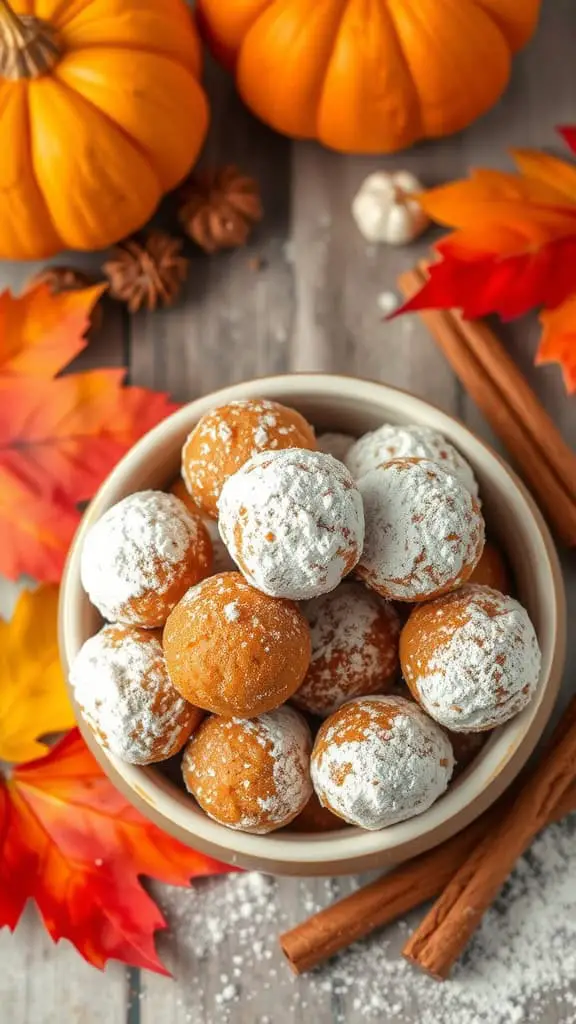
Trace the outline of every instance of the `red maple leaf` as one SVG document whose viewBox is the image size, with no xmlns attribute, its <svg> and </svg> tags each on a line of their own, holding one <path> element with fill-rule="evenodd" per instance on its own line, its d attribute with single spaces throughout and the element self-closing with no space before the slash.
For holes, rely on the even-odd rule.
<svg viewBox="0 0 576 1024">
<path fill-rule="evenodd" d="M 474 319 L 494 312 L 506 320 L 518 317 L 535 308 L 556 309 L 576 294 L 576 165 L 538 151 L 518 150 L 512 153 L 519 173 L 510 174 L 478 169 L 466 180 L 451 183 L 420 195 L 421 205 L 435 221 L 456 229 L 434 247 L 441 258 L 429 267 L 427 282 L 393 315 L 428 308 L 459 308 L 465 317 Z M 571 358 L 573 340 L 564 333 L 564 343 L 554 351 L 562 363 Z M 558 129 L 571 149 L 576 153 L 576 127 Z M 569 367 L 564 378 L 570 379 Z"/>
<path fill-rule="evenodd" d="M 176 841 L 145 819 L 111 786 L 76 730 L 72 731 L 52 749 L 47 756 L 16 768 L 8 779 L 0 781 L 0 925 L 14 929 L 29 898 L 34 901 L 53 941 L 68 938 L 88 962 L 101 969 L 110 958 L 166 974 L 154 948 L 154 931 L 167 927 L 163 915 L 139 882 L 143 874 L 173 885 L 188 886 L 191 878 L 235 870 Z"/>
<path fill-rule="evenodd" d="M 124 370 L 106 369 L 54 377 L 87 344 L 81 333 L 87 328 L 89 312 L 103 289 L 95 288 L 52 296 L 45 286 L 37 286 L 18 299 L 5 292 L 0 298 L 0 531 L 4 540 L 0 548 L 0 573 L 16 580 L 22 573 L 48 583 L 60 579 L 67 550 L 80 518 L 78 503 L 91 497 L 119 459 L 137 439 L 178 407 L 163 394 L 136 387 L 123 387 Z"/>
</svg>

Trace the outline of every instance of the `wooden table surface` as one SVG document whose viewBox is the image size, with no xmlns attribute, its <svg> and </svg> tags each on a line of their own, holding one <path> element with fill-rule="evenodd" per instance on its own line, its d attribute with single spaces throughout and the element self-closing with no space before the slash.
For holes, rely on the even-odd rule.
<svg viewBox="0 0 576 1024">
<path fill-rule="evenodd" d="M 349 202 L 365 175 L 376 168 L 410 168 L 428 185 L 463 175 L 473 164 L 507 168 L 506 148 L 511 146 L 558 147 L 553 125 L 576 121 L 575 0 L 547 0 L 536 41 L 516 59 L 511 86 L 499 105 L 474 126 L 454 138 L 417 147 L 407 153 L 383 159 L 340 156 L 308 143 L 294 143 L 270 132 L 244 110 L 229 81 L 217 68 L 206 69 L 214 120 L 203 160 L 211 164 L 234 162 L 259 179 L 267 215 L 247 249 L 212 258 L 194 252 L 182 302 L 167 312 L 130 318 L 118 307 L 107 307 L 105 326 L 81 360 L 83 366 L 129 364 L 131 382 L 167 390 L 182 402 L 234 381 L 266 374 L 300 370 L 324 370 L 374 378 L 409 389 L 465 420 L 479 435 L 500 447 L 419 322 L 411 318 L 384 325 L 377 297 L 394 288 L 395 277 L 424 251 L 427 243 L 397 249 L 368 246 L 355 229 Z M 280 924 L 297 921 L 358 883 L 354 880 L 269 880 L 249 876 L 200 884 L 195 893 L 164 889 L 158 893 L 172 926 L 159 945 L 176 978 L 170 980 L 113 965 L 102 975 L 86 965 L 68 945 L 52 946 L 30 910 L 13 936 L 0 932 L 0 1021 L 21 1024 L 212 1024 L 222 1021 L 287 1024 L 309 1014 L 317 1024 L 366 1021 L 370 978 L 364 980 L 361 999 L 326 975 L 294 981 L 281 961 L 275 940 Z M 567 400 L 556 368 L 535 369 L 531 363 L 537 336 L 536 319 L 527 318 L 503 329 L 511 351 L 569 441 L 576 442 L 576 399 Z M 0 285 L 18 289 L 35 266 L 0 264 Z M 564 556 L 565 578 L 570 593 L 572 622 L 576 614 L 575 557 Z M 576 638 L 572 629 L 566 682 L 568 689 L 576 671 Z M 541 1019 L 554 1024 L 566 1019 L 552 1003 Z M 76 256 L 77 266 L 97 266 L 98 258 Z M 375 956 L 373 986 L 381 984 Z M 419 1021 L 421 1012 L 415 1001 L 412 1020 Z M 218 920 L 223 914 L 228 922 L 224 934 Z M 254 271 L 254 256 L 261 260 L 261 269 Z M 460 1024 L 473 1020 L 463 1011 Z"/>
</svg>

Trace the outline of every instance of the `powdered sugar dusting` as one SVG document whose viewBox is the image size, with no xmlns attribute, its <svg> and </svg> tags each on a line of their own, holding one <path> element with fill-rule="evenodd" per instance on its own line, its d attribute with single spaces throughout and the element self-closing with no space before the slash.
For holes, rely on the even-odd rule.
<svg viewBox="0 0 576 1024">
<path fill-rule="evenodd" d="M 240 609 L 236 601 L 233 601 L 226 604 L 223 609 L 224 615 L 228 622 L 233 622 L 237 621 L 240 617 Z"/>
<path fill-rule="evenodd" d="M 171 927 L 164 951 L 170 969 L 186 966 L 184 979 L 174 982 L 180 1024 L 226 1024 L 242 1020 L 263 1024 L 305 1019 L 323 1019 L 328 1009 L 334 1024 L 363 1020 L 380 1024 L 538 1024 L 576 1024 L 576 895 L 572 869 L 576 856 L 576 815 L 549 829 L 539 837 L 522 860 L 494 906 L 487 912 L 465 955 L 448 982 L 440 984 L 418 972 L 400 958 L 400 949 L 422 914 L 422 909 L 349 949 L 321 969 L 294 979 L 281 954 L 277 934 L 357 887 L 367 879 L 274 879 L 253 872 L 196 882 L 192 890 L 154 886 Z M 233 1002 L 223 1007 L 216 999 L 229 982 L 219 980 L 223 969 L 239 987 Z"/>
<path fill-rule="evenodd" d="M 363 579 L 386 597 L 403 601 L 423 599 L 461 584 L 479 559 L 484 543 L 484 522 L 477 502 L 456 476 L 430 461 L 405 459 L 387 463 L 366 473 L 357 483 L 364 503 L 366 529 L 365 545 L 358 570 Z"/>
<path fill-rule="evenodd" d="M 419 639 L 416 625 L 410 628 L 409 655 L 403 665 L 406 680 L 415 688 L 426 711 L 444 726 L 456 731 L 471 731 L 499 726 L 521 710 L 532 699 L 539 680 L 541 656 L 536 634 L 527 612 L 515 599 L 479 585 L 467 585 L 454 594 L 438 599 L 425 609 L 426 620 Z M 418 622 L 418 612 L 413 621 Z"/>
<path fill-rule="evenodd" d="M 235 718 L 209 720 L 193 739 L 185 751 L 183 769 L 186 785 L 208 815 L 232 828 L 257 834 L 266 833 L 291 821 L 304 807 L 312 793 L 309 765 L 311 746 L 310 732 L 304 719 L 294 709 L 284 706 L 251 720 Z M 263 749 L 265 756 L 254 750 L 254 744 Z M 224 776 L 226 780 L 223 790 L 221 780 Z"/>
<path fill-rule="evenodd" d="M 147 490 L 130 495 L 112 507 L 92 526 L 85 539 L 81 560 L 81 579 L 88 596 L 104 617 L 110 620 L 138 621 L 127 607 L 130 601 L 150 591 L 162 592 L 163 586 L 167 589 L 173 578 L 168 570 L 178 567 L 185 559 L 188 551 L 193 548 L 198 536 L 198 524 L 176 496 L 159 491 Z"/>
<path fill-rule="evenodd" d="M 317 440 L 318 448 L 321 451 L 332 456 L 340 461 L 345 462 L 345 457 L 352 446 L 355 442 L 355 437 L 344 433 L 328 432 L 318 436 Z"/>
<path fill-rule="evenodd" d="M 332 713 L 347 699 L 359 695 L 385 691 L 394 678 L 398 664 L 398 641 L 400 626 L 398 615 L 392 607 L 360 584 L 346 581 L 335 590 L 303 604 L 302 610 L 311 627 L 312 647 L 311 664 L 304 682 L 292 699 L 298 706 L 323 717 Z"/>
<path fill-rule="evenodd" d="M 313 750 L 311 770 L 314 787 L 321 803 L 350 823 L 366 829 L 377 830 L 407 819 L 428 809 L 447 787 L 454 767 L 454 757 L 446 734 L 414 704 L 399 697 L 373 696 L 355 699 L 344 705 L 321 727 Z"/>
<path fill-rule="evenodd" d="M 384 424 L 375 431 L 365 434 L 350 447 L 344 460 L 354 478 L 358 479 L 371 470 L 389 461 L 401 458 L 420 458 L 436 462 L 448 471 L 456 475 L 474 496 L 478 497 L 478 485 L 470 465 L 451 443 L 447 441 L 441 433 L 427 426 L 413 425 Z"/>
<path fill-rule="evenodd" d="M 85 642 L 71 666 L 70 679 L 76 699 L 84 717 L 104 746 L 117 756 L 130 763 L 145 764 L 167 758 L 176 752 L 187 739 L 197 712 L 181 698 L 169 680 L 160 641 L 154 635 L 134 628 L 108 625 Z"/>
<path fill-rule="evenodd" d="M 300 449 L 257 454 L 224 484 L 219 503 L 219 529 L 226 546 L 248 580 L 266 594 L 298 600 L 310 598 L 334 589 L 343 577 L 358 562 L 364 538 L 364 517 L 361 498 L 347 469 L 330 455 Z"/>
</svg>

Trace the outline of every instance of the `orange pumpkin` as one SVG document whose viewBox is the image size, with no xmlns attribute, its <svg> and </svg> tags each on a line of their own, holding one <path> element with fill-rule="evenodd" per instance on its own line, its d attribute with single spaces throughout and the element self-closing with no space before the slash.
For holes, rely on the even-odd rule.
<svg viewBox="0 0 576 1024">
<path fill-rule="evenodd" d="M 184 0 L 9 0 L 0 0 L 0 256 L 6 258 L 43 258 L 65 248 L 92 250 L 104 247 L 138 228 L 152 215 L 162 195 L 184 178 L 197 156 L 207 128 L 208 108 L 199 80 L 201 57 L 197 33 Z"/>
<path fill-rule="evenodd" d="M 216 56 L 235 72 L 238 88 L 245 102 L 260 118 L 278 130 L 295 137 L 314 138 L 335 149 L 348 152 L 383 153 L 402 149 L 419 139 L 446 135 L 462 129 L 495 103 L 508 83 L 512 54 L 527 42 L 535 27 L 541 0 L 198 0 L 200 26 Z"/>
</svg>

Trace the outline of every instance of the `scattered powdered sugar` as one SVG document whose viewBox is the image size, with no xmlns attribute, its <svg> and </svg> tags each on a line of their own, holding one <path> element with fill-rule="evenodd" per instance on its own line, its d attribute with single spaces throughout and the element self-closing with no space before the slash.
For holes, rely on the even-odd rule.
<svg viewBox="0 0 576 1024">
<path fill-rule="evenodd" d="M 180 566 L 199 535 L 197 522 L 188 512 L 184 504 L 176 496 L 159 491 L 147 490 L 130 495 L 113 506 L 91 527 L 85 539 L 81 559 L 81 580 L 89 598 L 105 618 L 110 620 L 137 621 L 130 611 L 129 602 L 151 591 L 161 592 L 163 578 L 165 590 L 169 587 L 173 579 L 169 570 Z"/>
<path fill-rule="evenodd" d="M 312 793 L 309 765 L 311 746 L 311 735 L 307 724 L 300 714 L 287 705 L 253 719 L 225 718 L 207 720 L 186 748 L 183 765 L 185 783 L 206 813 L 231 828 L 256 834 L 268 832 L 291 821 L 304 808 Z"/>
<path fill-rule="evenodd" d="M 317 441 L 318 449 L 323 452 L 332 456 L 340 461 L 345 462 L 345 458 L 349 450 L 355 442 L 355 438 L 351 435 L 334 432 L 328 432 L 318 436 Z"/>
<path fill-rule="evenodd" d="M 386 292 L 379 293 L 376 300 L 379 309 L 386 315 L 388 315 L 396 310 L 400 304 L 398 296 L 393 291 L 384 291 Z"/>
<path fill-rule="evenodd" d="M 539 680 L 541 656 L 535 631 L 527 612 L 515 599 L 483 586 L 471 584 L 416 611 L 410 625 L 409 655 L 404 659 L 403 670 L 408 683 L 414 686 L 426 711 L 444 726 L 455 731 L 471 731 L 499 726 L 521 710 L 532 699 Z M 419 631 L 419 618 L 423 625 Z"/>
<path fill-rule="evenodd" d="M 351 446 L 344 461 L 355 479 L 359 479 L 369 471 L 392 460 L 402 458 L 420 458 L 439 463 L 443 468 L 457 476 L 474 496 L 478 497 L 478 485 L 471 467 L 454 446 L 447 441 L 441 433 L 428 426 L 385 424 L 375 431 L 365 434 Z"/>
<path fill-rule="evenodd" d="M 366 829 L 377 830 L 407 819 L 428 809 L 447 788 L 454 766 L 454 759 L 450 743 L 445 733 L 413 703 L 400 697 L 373 696 L 355 699 L 344 705 L 320 728 L 313 751 L 311 769 L 313 784 L 321 803 L 351 823 Z"/>
<path fill-rule="evenodd" d="M 160 935 L 161 954 L 178 979 L 169 983 L 181 1010 L 177 1020 L 183 1024 L 226 1024 L 241 1020 L 264 1024 L 303 1019 L 323 1019 L 328 1007 L 333 1024 L 361 1021 L 396 1024 L 576 1024 L 576 892 L 573 869 L 576 858 L 576 815 L 540 835 L 517 867 L 498 900 L 488 912 L 449 981 L 441 984 L 417 972 L 400 957 L 400 949 L 424 912 L 422 908 L 350 949 L 322 968 L 298 978 L 292 976 L 279 949 L 278 934 L 368 880 L 363 879 L 272 879 L 257 872 L 195 881 L 192 891 L 153 885 L 171 929 L 167 935 Z M 222 1005 L 218 997 L 230 982 L 238 986 L 232 1003 Z M 231 977 L 221 980 L 223 970 Z"/>
<path fill-rule="evenodd" d="M 361 497 L 347 469 L 330 455 L 301 448 L 256 454 L 224 484 L 219 503 L 219 528 L 226 546 L 248 580 L 266 594 L 298 600 L 307 599 L 332 590 L 357 562 L 361 552 L 364 538 L 364 517 Z"/>
<path fill-rule="evenodd" d="M 70 671 L 70 682 L 82 714 L 103 745 L 121 759 L 134 764 L 145 764 L 167 758 L 177 752 L 188 737 L 196 711 L 182 699 L 169 680 L 160 641 L 152 634 L 130 627 L 107 625 L 85 642 L 73 662 Z"/>
<path fill-rule="evenodd" d="M 311 664 L 303 683 L 292 699 L 299 706 L 312 713 L 325 717 L 337 709 L 345 700 L 358 695 L 385 691 L 395 676 L 398 665 L 398 641 L 400 630 L 400 621 L 395 609 L 359 583 L 346 581 L 335 590 L 303 604 L 302 610 L 311 628 L 312 648 Z"/>
<path fill-rule="evenodd" d="M 463 582 L 469 569 L 478 562 L 484 543 L 484 523 L 478 502 L 456 476 L 432 461 L 403 459 L 387 463 L 366 473 L 357 483 L 364 503 L 366 533 L 364 550 L 357 571 L 365 581 L 384 596 L 403 601 L 422 599 Z"/>
<path fill-rule="evenodd" d="M 233 601 L 228 603 L 224 606 L 223 610 L 225 618 L 230 622 L 236 622 L 240 617 L 240 610 L 237 601 Z"/>
</svg>

